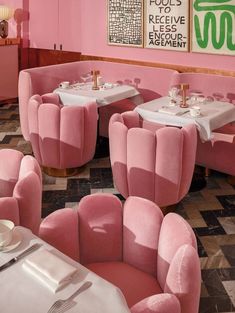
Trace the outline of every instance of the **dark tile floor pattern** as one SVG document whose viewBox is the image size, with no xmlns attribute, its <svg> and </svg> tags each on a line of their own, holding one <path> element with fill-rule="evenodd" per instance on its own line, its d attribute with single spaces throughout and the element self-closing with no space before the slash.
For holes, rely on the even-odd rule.
<svg viewBox="0 0 235 313">
<path fill-rule="evenodd" d="M 186 218 L 193 228 L 197 237 L 198 243 L 198 252 L 201 260 L 202 278 L 202 284 L 200 306 L 200 313 L 229 312 L 235 312 L 235 189 L 226 182 L 226 175 L 218 173 L 213 173 L 207 180 L 207 186 L 200 191 L 189 193 L 177 206 L 177 213 Z M 42 218 L 55 210 L 65 207 L 75 207 L 83 196 L 91 193 L 100 192 L 109 192 L 117 195 L 122 199 L 113 186 L 112 175 L 110 165 L 109 158 L 95 159 L 82 168 L 78 175 L 70 178 L 54 178 L 43 174 L 43 182 L 44 186 L 43 195 L 43 199 Z M 19 121 L 18 104 L 0 106 L 0 149 L 5 148 L 13 148 L 21 151 L 25 154 L 32 154 L 31 148 L 29 143 L 25 142 L 21 134 Z"/>
</svg>

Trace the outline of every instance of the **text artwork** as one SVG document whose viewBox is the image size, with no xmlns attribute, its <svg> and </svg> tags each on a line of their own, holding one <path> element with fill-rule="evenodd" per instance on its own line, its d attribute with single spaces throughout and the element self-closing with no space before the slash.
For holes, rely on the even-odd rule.
<svg viewBox="0 0 235 313">
<path fill-rule="evenodd" d="M 146 0 L 145 17 L 145 47 L 149 48 L 168 49 L 182 51 L 188 51 L 189 41 L 189 0 Z"/>
</svg>

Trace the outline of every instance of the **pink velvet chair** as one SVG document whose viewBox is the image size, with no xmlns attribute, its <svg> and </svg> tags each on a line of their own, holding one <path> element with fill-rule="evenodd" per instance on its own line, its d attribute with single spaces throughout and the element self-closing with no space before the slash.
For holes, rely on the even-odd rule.
<svg viewBox="0 0 235 313">
<path fill-rule="evenodd" d="M 41 222 L 41 209 L 42 187 L 41 169 L 36 160 L 31 156 L 25 156 L 20 152 L 16 150 L 6 149 L 2 149 L 0 152 L 0 219 L 11 219 L 16 225 L 20 225 L 31 229 L 33 233 L 37 234 L 40 222 Z"/>
<path fill-rule="evenodd" d="M 191 182 L 194 170 L 197 140 L 197 133 L 194 124 L 188 125 L 180 129 L 175 127 L 160 127 L 156 124 L 156 131 L 154 131 L 153 123 L 142 123 L 137 112 L 126 112 L 121 114 L 114 114 L 111 118 L 109 128 L 110 157 L 114 182 L 117 189 L 125 199 L 129 196 L 137 196 L 145 198 L 155 202 L 161 207 L 163 207 L 178 203 L 188 192 Z M 151 128 L 147 125 L 151 124 Z"/>
<path fill-rule="evenodd" d="M 159 207 L 149 200 L 137 197 L 129 197 L 123 205 L 118 198 L 110 194 L 95 194 L 84 197 L 80 202 L 77 210 L 67 208 L 56 211 L 44 219 L 40 227 L 40 237 L 67 255 L 80 262 L 88 268 L 120 288 L 132 313 L 170 313 L 198 313 L 200 293 L 200 266 L 195 235 L 192 229 L 186 221 L 176 213 L 169 213 L 164 217 Z"/>
<path fill-rule="evenodd" d="M 95 152 L 97 131 L 97 107 L 96 102 L 87 103 L 85 106 L 61 106 L 59 102 L 59 98 L 57 94 L 50 93 L 42 96 L 36 95 L 30 97 L 28 109 L 30 139 L 35 157 L 46 172 L 50 175 L 61 176 L 72 175 L 76 173 L 76 169 L 90 161 L 93 157 Z"/>
</svg>

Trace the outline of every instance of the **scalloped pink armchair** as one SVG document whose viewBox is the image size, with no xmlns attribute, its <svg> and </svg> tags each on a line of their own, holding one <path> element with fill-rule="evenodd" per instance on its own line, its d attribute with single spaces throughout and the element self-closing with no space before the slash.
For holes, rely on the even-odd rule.
<svg viewBox="0 0 235 313">
<path fill-rule="evenodd" d="M 178 203 L 188 192 L 192 179 L 195 163 L 197 140 L 197 133 L 195 125 L 191 124 L 180 129 L 175 127 L 159 127 L 157 123 L 154 131 L 154 122 L 150 128 L 149 123 L 142 123 L 137 112 L 125 112 L 121 114 L 115 114 L 111 117 L 109 125 L 109 134 L 110 156 L 114 183 L 117 189 L 125 199 L 129 196 L 139 196 L 153 201 L 161 207 L 164 207 Z"/>
<path fill-rule="evenodd" d="M 29 155 L 25 156 L 20 151 L 9 149 L 2 149 L 0 152 L 0 219 L 10 219 L 17 225 L 21 225 L 30 229 L 31 229 L 34 234 L 37 234 L 41 220 L 42 183 L 41 170 L 39 165 L 35 158 Z"/>
<path fill-rule="evenodd" d="M 97 105 L 95 101 L 82 106 L 64 106 L 60 105 L 58 94 L 49 93 L 42 96 L 36 95 L 32 96 L 29 101 L 28 111 L 30 140 L 35 157 L 46 172 L 49 168 L 49 175 L 53 172 L 59 175 L 70 168 L 72 174 L 74 174 L 75 169 L 82 166 L 88 162 L 93 158 L 95 152 L 97 132 Z"/>
<path fill-rule="evenodd" d="M 164 217 L 159 207 L 149 200 L 137 197 L 129 197 L 123 205 L 119 199 L 113 195 L 104 193 L 86 196 L 80 202 L 77 210 L 67 208 L 55 211 L 41 222 L 39 234 L 41 238 L 72 258 L 80 262 L 88 268 L 120 288 L 132 313 L 180 313 L 198 313 L 201 279 L 199 258 L 196 250 L 197 246 L 196 240 L 193 230 L 185 220 L 176 213 L 169 213 Z"/>
</svg>

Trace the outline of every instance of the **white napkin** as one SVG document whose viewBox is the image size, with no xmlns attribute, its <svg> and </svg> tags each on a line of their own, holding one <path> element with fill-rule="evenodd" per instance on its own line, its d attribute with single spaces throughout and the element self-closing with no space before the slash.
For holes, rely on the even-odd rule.
<svg viewBox="0 0 235 313">
<path fill-rule="evenodd" d="M 54 293 L 63 287 L 67 284 L 72 280 L 73 276 L 77 270 L 77 268 L 69 264 L 52 253 L 46 249 L 42 249 L 35 252 L 29 256 L 25 259 L 23 264 L 23 268 L 32 274 L 36 278 L 41 282 L 45 284 L 48 288 L 54 292 Z"/>
<path fill-rule="evenodd" d="M 186 109 L 181 108 L 177 107 L 163 107 L 159 109 L 158 112 L 163 113 L 169 114 L 172 115 L 181 115 L 189 111 L 190 110 L 186 108 Z"/>
</svg>

